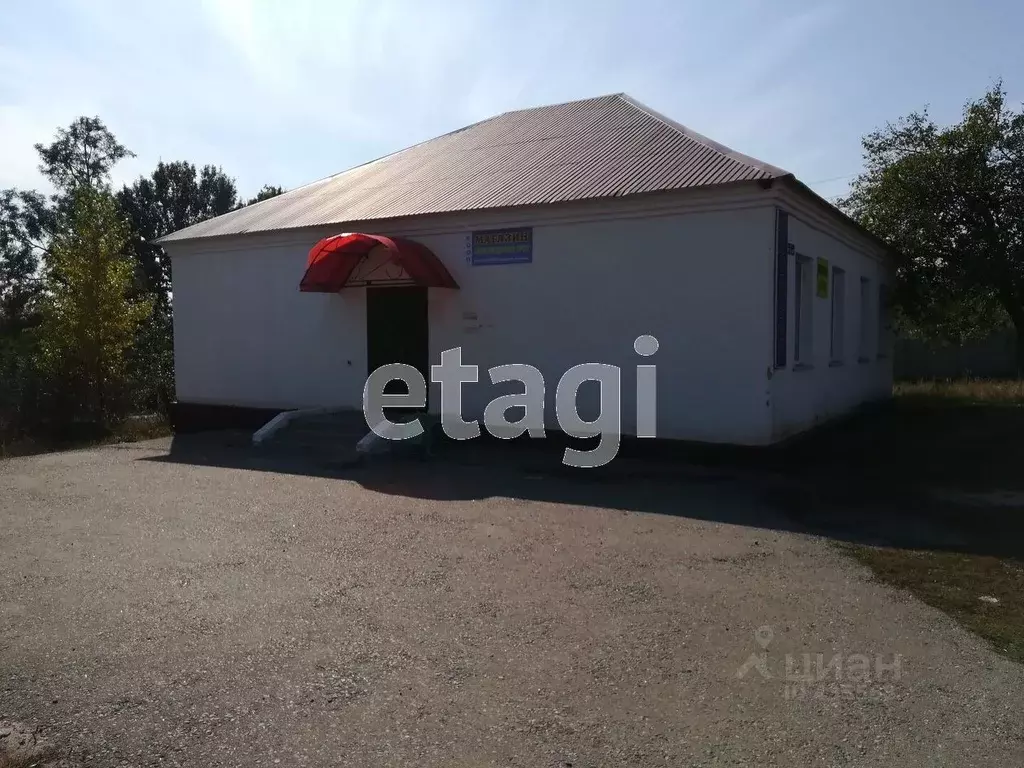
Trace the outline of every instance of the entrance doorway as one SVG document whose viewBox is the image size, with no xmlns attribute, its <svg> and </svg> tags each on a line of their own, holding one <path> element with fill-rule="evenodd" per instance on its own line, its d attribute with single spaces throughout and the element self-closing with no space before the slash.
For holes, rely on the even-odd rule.
<svg viewBox="0 0 1024 768">
<path fill-rule="evenodd" d="M 381 366 L 391 363 L 403 363 L 416 368 L 429 383 L 428 291 L 428 287 L 416 286 L 395 287 L 366 287 L 367 321 L 367 345 L 368 375 Z M 397 380 L 387 383 L 384 391 L 388 394 L 408 394 L 408 389 L 404 382 Z"/>
</svg>

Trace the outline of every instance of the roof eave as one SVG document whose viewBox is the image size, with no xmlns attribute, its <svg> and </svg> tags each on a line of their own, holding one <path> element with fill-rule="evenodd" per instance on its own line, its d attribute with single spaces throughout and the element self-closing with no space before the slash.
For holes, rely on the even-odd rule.
<svg viewBox="0 0 1024 768">
<path fill-rule="evenodd" d="M 267 229 L 184 236 L 192 226 L 150 241 L 157 245 L 192 243 L 253 235 L 271 235 L 277 233 L 311 231 L 342 227 L 357 231 L 367 228 L 375 229 L 379 222 L 392 223 L 456 215 L 497 214 L 512 214 L 541 208 L 546 209 L 605 203 L 624 200 L 656 199 L 664 196 L 740 188 L 756 184 L 763 189 L 770 189 L 774 180 L 771 176 L 757 179 L 742 179 L 716 184 L 678 189 L 653 190 L 623 195 L 615 195 L 507 206 L 455 209 L 393 216 L 318 222 L 317 223 Z"/>
<path fill-rule="evenodd" d="M 860 233 L 877 245 L 894 261 L 898 256 L 898 252 L 889 244 L 839 208 L 824 198 L 798 179 L 791 172 L 774 179 L 775 182 L 787 185 L 807 199 L 812 200 L 815 204 L 829 212 L 832 216 L 837 216 L 852 226 Z"/>
</svg>

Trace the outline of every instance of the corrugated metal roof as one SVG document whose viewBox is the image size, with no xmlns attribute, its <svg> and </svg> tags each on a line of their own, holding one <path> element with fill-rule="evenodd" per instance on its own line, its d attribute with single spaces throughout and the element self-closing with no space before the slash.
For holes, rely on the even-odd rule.
<svg viewBox="0 0 1024 768">
<path fill-rule="evenodd" d="M 623 94 L 505 113 L 272 198 L 170 234 L 159 241 L 163 242 L 437 213 L 586 200 L 790 176 L 786 171 L 735 152 L 661 115 Z"/>
</svg>

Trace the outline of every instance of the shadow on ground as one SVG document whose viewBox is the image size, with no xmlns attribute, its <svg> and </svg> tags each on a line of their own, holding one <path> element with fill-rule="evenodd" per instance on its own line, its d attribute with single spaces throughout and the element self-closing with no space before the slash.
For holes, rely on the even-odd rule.
<svg viewBox="0 0 1024 768">
<path fill-rule="evenodd" d="M 464 500 L 502 497 L 671 515 L 776 530 L 810 533 L 849 543 L 1019 558 L 1024 554 L 1024 408 L 1012 405 L 960 405 L 900 402 L 864 412 L 783 446 L 764 449 L 717 448 L 705 446 L 625 443 L 620 457 L 603 469 L 579 470 L 561 465 L 563 443 L 557 440 L 477 441 L 441 444 L 430 458 L 379 458 L 363 465 L 354 461 L 333 463 L 262 453 L 249 445 L 249 433 L 237 432 L 177 436 L 168 455 L 145 460 L 347 479 L 382 494 L 442 500 Z M 994 503 L 989 497 L 995 490 L 1004 495 Z M 972 492 L 973 504 L 963 501 Z"/>
</svg>

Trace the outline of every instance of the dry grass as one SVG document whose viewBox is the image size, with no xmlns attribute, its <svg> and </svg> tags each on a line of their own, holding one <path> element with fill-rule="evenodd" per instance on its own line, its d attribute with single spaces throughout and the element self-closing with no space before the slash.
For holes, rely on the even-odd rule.
<svg viewBox="0 0 1024 768">
<path fill-rule="evenodd" d="M 991 643 L 995 650 L 1020 663 L 1024 663 L 1024 562 L 1014 559 L 946 552 L 919 551 L 859 546 L 851 546 L 847 549 L 854 557 L 869 567 L 880 580 L 908 590 L 924 602 L 943 611 Z"/>
<path fill-rule="evenodd" d="M 133 442 L 167 436 L 171 433 L 170 425 L 164 417 L 155 414 L 150 416 L 131 418 L 119 425 L 109 438 L 108 442 Z"/>
<path fill-rule="evenodd" d="M 899 382 L 894 387 L 895 396 L 908 399 L 930 399 L 964 403 L 1009 404 L 1024 404 L 1024 380 L 949 379 L 917 382 Z"/>
<path fill-rule="evenodd" d="M 128 419 L 109 432 L 95 437 L 69 440 L 55 440 L 38 437 L 26 436 L 10 437 L 0 432 L 0 459 L 87 447 L 101 444 L 134 442 L 171 435 L 170 425 L 164 417 L 155 415 L 146 417 Z"/>
</svg>

